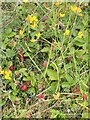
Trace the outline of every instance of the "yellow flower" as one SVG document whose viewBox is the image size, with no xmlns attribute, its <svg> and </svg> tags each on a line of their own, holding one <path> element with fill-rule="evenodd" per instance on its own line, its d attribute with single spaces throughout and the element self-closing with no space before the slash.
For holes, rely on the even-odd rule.
<svg viewBox="0 0 90 120">
<path fill-rule="evenodd" d="M 8 71 L 5 71 L 5 75 L 10 75 L 12 72 L 10 70 L 6 70 Z"/>
<path fill-rule="evenodd" d="M 71 10 L 74 12 L 78 11 L 77 10 L 77 6 L 71 6 Z"/>
<path fill-rule="evenodd" d="M 28 15 L 26 18 L 27 21 L 29 21 L 31 17 L 31 15 Z"/>
<path fill-rule="evenodd" d="M 33 16 L 32 13 L 30 16 L 29 14 L 26 18 L 26 20 L 30 22 L 30 24 L 34 22 L 38 22 L 37 16 Z"/>
<path fill-rule="evenodd" d="M 31 17 L 33 18 L 33 21 L 38 22 L 38 20 L 36 16 Z"/>
<path fill-rule="evenodd" d="M 10 76 L 12 72 L 9 70 L 6 71 L 2 70 L 1 69 L 0 74 L 3 74 L 5 78 L 5 79 L 10 80 L 12 79 Z"/>
<path fill-rule="evenodd" d="M 5 75 L 5 79 L 10 80 L 12 79 L 9 75 Z"/>
<path fill-rule="evenodd" d="M 82 11 L 81 8 L 77 7 L 77 10 L 75 10 L 79 13 Z"/>
<path fill-rule="evenodd" d="M 8 70 L 4 72 L 5 78 L 6 79 L 11 80 L 12 78 L 10 76 L 12 72 L 9 70 Z"/>
<path fill-rule="evenodd" d="M 80 8 L 76 6 L 71 6 L 71 10 L 74 12 L 80 13 L 82 11 L 81 8 Z"/>
<path fill-rule="evenodd" d="M 57 100 L 59 99 L 60 95 L 59 91 L 56 95 L 54 93 L 53 96 L 56 101 Z"/>
<path fill-rule="evenodd" d="M 36 40 L 34 39 L 29 40 L 32 42 L 36 42 Z"/>
<path fill-rule="evenodd" d="M 23 35 L 23 31 L 21 29 L 19 32 L 20 35 Z"/>
<path fill-rule="evenodd" d="M 30 23 L 33 23 L 33 18 L 32 16 L 29 20 Z"/>
<path fill-rule="evenodd" d="M 82 38 L 83 37 L 83 33 L 81 32 L 78 33 L 78 38 Z"/>
<path fill-rule="evenodd" d="M 83 15 L 84 14 L 80 13 L 77 15 L 82 17 Z"/>
<path fill-rule="evenodd" d="M 40 32 L 35 35 L 39 38 L 41 36 Z"/>
<path fill-rule="evenodd" d="M 66 14 L 60 13 L 60 17 L 64 17 L 65 15 Z"/>
<path fill-rule="evenodd" d="M 23 2 L 28 2 L 28 0 L 23 0 Z"/>
<path fill-rule="evenodd" d="M 4 70 L 0 70 L 0 74 L 4 74 L 5 73 Z"/>
<path fill-rule="evenodd" d="M 68 31 L 67 29 L 64 34 L 67 35 L 71 34 L 70 33 L 69 29 Z"/>
<path fill-rule="evenodd" d="M 30 22 L 31 24 L 33 22 L 33 18 L 32 15 L 28 15 L 26 18 L 26 20 Z"/>
<path fill-rule="evenodd" d="M 37 27 L 37 23 L 33 22 L 35 23 L 31 25 L 32 28 L 36 28 Z"/>
<path fill-rule="evenodd" d="M 62 2 L 57 2 L 54 4 L 58 7 L 61 3 Z"/>
</svg>

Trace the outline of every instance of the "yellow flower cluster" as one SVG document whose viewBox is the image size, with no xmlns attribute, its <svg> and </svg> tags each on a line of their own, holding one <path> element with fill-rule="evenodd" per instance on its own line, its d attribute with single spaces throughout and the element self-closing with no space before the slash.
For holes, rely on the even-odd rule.
<svg viewBox="0 0 90 120">
<path fill-rule="evenodd" d="M 22 37 L 23 34 L 23 30 L 20 30 L 19 33 Z"/>
<path fill-rule="evenodd" d="M 58 100 L 60 96 L 60 92 L 59 92 L 55 95 L 54 93 L 53 96 L 55 98 L 53 99 Z"/>
<path fill-rule="evenodd" d="M 39 38 L 41 36 L 40 32 L 36 34 L 36 37 Z"/>
<path fill-rule="evenodd" d="M 37 26 L 38 20 L 37 16 L 33 16 L 32 13 L 30 16 L 29 14 L 26 18 L 26 19 L 30 24 L 32 28 L 36 28 Z"/>
<path fill-rule="evenodd" d="M 12 80 L 11 76 L 12 72 L 10 70 L 4 71 L 5 70 L 0 70 L 0 74 L 4 75 L 5 79 L 10 80 Z"/>
<path fill-rule="evenodd" d="M 66 14 L 60 13 L 60 17 L 64 17 L 65 15 Z"/>
<path fill-rule="evenodd" d="M 57 2 L 54 4 L 58 7 L 61 3 L 62 2 Z"/>
<path fill-rule="evenodd" d="M 77 12 L 78 14 L 78 16 L 82 16 L 84 15 L 80 12 L 82 12 L 81 8 L 80 8 L 76 6 L 71 6 L 71 10 L 74 12 Z"/>
<path fill-rule="evenodd" d="M 70 33 L 70 30 L 67 29 L 64 34 L 67 35 L 71 34 Z"/>
<path fill-rule="evenodd" d="M 41 36 L 40 32 L 34 35 L 38 38 L 37 39 Z M 33 39 L 29 40 L 32 42 L 36 42 L 38 40 Z"/>
<path fill-rule="evenodd" d="M 37 41 L 34 39 L 29 40 L 34 43 L 35 42 Z"/>
<path fill-rule="evenodd" d="M 78 38 L 82 38 L 83 36 L 83 32 L 80 31 L 78 34 Z"/>
</svg>

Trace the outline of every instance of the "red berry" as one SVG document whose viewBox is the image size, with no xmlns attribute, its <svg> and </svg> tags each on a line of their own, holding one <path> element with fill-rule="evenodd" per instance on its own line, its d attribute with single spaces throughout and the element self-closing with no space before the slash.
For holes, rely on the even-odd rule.
<svg viewBox="0 0 90 120">
<path fill-rule="evenodd" d="M 48 4 L 44 3 L 43 5 L 46 9 L 46 5 Z"/>
<path fill-rule="evenodd" d="M 39 98 L 37 99 L 42 99 L 43 98 L 43 94 L 39 94 L 37 97 Z"/>
<path fill-rule="evenodd" d="M 43 87 L 42 85 L 40 88 L 39 86 L 39 91 L 42 91 Z"/>
<path fill-rule="evenodd" d="M 26 112 L 26 118 L 31 118 L 31 115 L 29 111 L 27 114 Z"/>
<path fill-rule="evenodd" d="M 15 73 L 16 77 L 19 77 L 19 72 L 17 72 Z"/>
<path fill-rule="evenodd" d="M 24 41 L 27 41 L 27 37 L 24 37 Z"/>
<path fill-rule="evenodd" d="M 43 63 L 43 67 L 46 67 L 47 65 L 47 61 L 44 61 Z"/>
<path fill-rule="evenodd" d="M 43 20 L 47 20 L 49 18 L 45 15 L 44 14 Z"/>
<path fill-rule="evenodd" d="M 83 60 L 83 57 L 81 56 L 80 55 L 79 60 Z"/>
<path fill-rule="evenodd" d="M 26 81 L 26 85 L 29 86 L 30 85 L 30 81 Z"/>
<path fill-rule="evenodd" d="M 22 62 L 24 61 L 24 57 L 22 56 L 20 56 L 21 63 Z"/>
<path fill-rule="evenodd" d="M 25 85 L 24 84 L 21 88 L 22 91 L 26 91 L 27 90 L 27 86 Z"/>
<path fill-rule="evenodd" d="M 10 70 L 12 71 L 14 68 L 14 66 L 10 66 L 9 69 Z"/>
<path fill-rule="evenodd" d="M 68 56 L 67 59 L 67 61 L 72 61 L 72 56 Z"/>
<path fill-rule="evenodd" d="M 87 100 L 87 95 L 85 94 L 83 94 L 82 98 L 84 99 L 82 100 Z"/>
</svg>

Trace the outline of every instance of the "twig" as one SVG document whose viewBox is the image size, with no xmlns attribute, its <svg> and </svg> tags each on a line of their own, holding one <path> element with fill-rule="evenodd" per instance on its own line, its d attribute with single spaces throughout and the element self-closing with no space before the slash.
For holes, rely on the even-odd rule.
<svg viewBox="0 0 90 120">
<path fill-rule="evenodd" d="M 77 104 L 85 109 L 88 109 L 86 110 L 90 111 L 90 109 L 87 107 L 77 102 L 76 101 Z"/>
</svg>

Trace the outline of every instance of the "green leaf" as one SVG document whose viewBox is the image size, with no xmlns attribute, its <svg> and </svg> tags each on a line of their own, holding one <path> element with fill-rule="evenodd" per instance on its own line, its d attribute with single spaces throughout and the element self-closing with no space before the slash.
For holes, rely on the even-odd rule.
<svg viewBox="0 0 90 120">
<path fill-rule="evenodd" d="M 6 101 L 1 99 L 0 100 L 0 106 L 1 106 L 5 105 Z"/>
<path fill-rule="evenodd" d="M 50 118 L 56 118 L 58 116 L 59 112 L 58 110 L 52 109 L 50 110 L 51 114 Z"/>
<path fill-rule="evenodd" d="M 17 97 L 11 94 L 10 97 L 11 100 L 14 101 L 15 101 Z"/>
<path fill-rule="evenodd" d="M 31 80 L 31 85 L 34 86 L 35 86 L 36 82 L 36 79 L 34 74 L 31 70 L 30 74 Z"/>
<path fill-rule="evenodd" d="M 69 82 L 63 82 L 62 85 L 63 88 L 67 87 L 67 88 L 71 86 L 67 83 Z"/>
<path fill-rule="evenodd" d="M 23 80 L 26 81 L 30 81 L 31 79 L 31 77 L 29 75 L 28 77 L 24 77 Z"/>
<path fill-rule="evenodd" d="M 77 50 L 75 51 L 76 55 L 80 55 L 80 56 L 84 54 L 85 52 L 85 50 Z"/>
<path fill-rule="evenodd" d="M 45 47 L 40 51 L 43 52 L 49 52 L 50 48 L 49 47 Z"/>
<path fill-rule="evenodd" d="M 18 71 L 20 72 L 24 72 L 28 69 L 25 68 L 22 68 Z"/>
<path fill-rule="evenodd" d="M 10 32 L 12 33 L 8 34 L 8 38 L 15 36 L 17 34 L 14 32 Z"/>
<path fill-rule="evenodd" d="M 56 82 L 52 82 L 51 84 L 51 88 L 49 90 L 48 88 L 48 93 L 53 94 L 54 94 L 57 87 L 57 80 Z"/>
<path fill-rule="evenodd" d="M 0 42 L 0 45 L 1 49 L 5 50 L 6 48 L 6 44 L 4 42 Z"/>
<path fill-rule="evenodd" d="M 35 94 L 35 88 L 33 87 L 29 87 L 31 88 L 27 90 L 26 93 L 27 93 L 31 96 L 34 96 Z"/>
<path fill-rule="evenodd" d="M 56 69 L 56 65 L 55 67 L 56 62 L 55 64 L 51 63 L 50 66 L 54 68 L 52 69 Z"/>
<path fill-rule="evenodd" d="M 8 34 L 12 32 L 12 30 L 13 29 L 10 28 L 6 29 L 5 33 L 6 31 L 6 34 Z"/>
<path fill-rule="evenodd" d="M 19 117 L 22 118 L 24 118 L 26 115 L 27 110 L 25 109 L 19 109 L 19 113 L 20 113 Z"/>
<path fill-rule="evenodd" d="M 79 41 L 75 41 L 74 44 L 78 46 L 83 46 L 84 43 L 83 43 Z"/>
<path fill-rule="evenodd" d="M 67 73 L 65 77 L 68 82 L 70 86 L 72 86 L 76 84 L 77 80 L 74 79 L 68 74 Z"/>
<path fill-rule="evenodd" d="M 82 118 L 85 118 L 83 119 L 88 118 L 89 118 L 89 113 L 87 112 L 88 113 L 84 112 L 82 114 Z"/>
<path fill-rule="evenodd" d="M 10 49 L 7 49 L 6 51 L 6 55 L 9 57 L 11 57 L 15 56 L 15 51 Z"/>
<path fill-rule="evenodd" d="M 47 75 L 48 75 L 50 80 L 58 80 L 58 76 L 57 72 L 51 69 L 48 69 L 47 71 Z"/>
<path fill-rule="evenodd" d="M 67 75 L 65 76 L 68 82 L 73 81 L 73 79 L 69 74 L 65 74 Z"/>
</svg>

